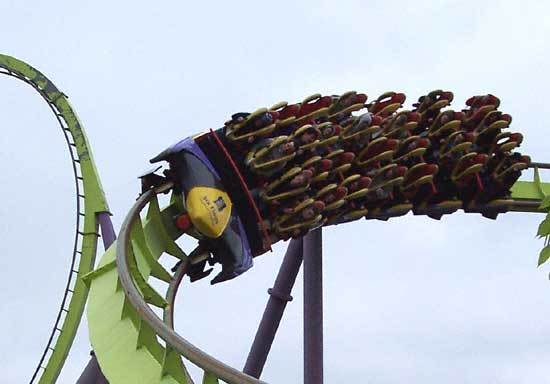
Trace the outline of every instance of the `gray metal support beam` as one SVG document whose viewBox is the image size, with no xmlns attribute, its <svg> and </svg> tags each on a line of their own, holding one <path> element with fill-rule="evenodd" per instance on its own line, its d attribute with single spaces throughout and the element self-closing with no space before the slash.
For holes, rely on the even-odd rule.
<svg viewBox="0 0 550 384">
<path fill-rule="evenodd" d="M 319 228 L 309 233 L 305 236 L 303 245 L 304 281 L 304 384 L 323 384 L 323 308 L 322 285 L 322 230 Z"/>
<path fill-rule="evenodd" d="M 259 378 L 262 372 L 272 345 L 286 306 L 288 302 L 292 300 L 291 291 L 302 263 L 303 242 L 301 238 L 290 242 L 273 287 L 267 291 L 270 296 L 257 332 L 250 351 L 243 371 L 253 377 Z"/>
</svg>

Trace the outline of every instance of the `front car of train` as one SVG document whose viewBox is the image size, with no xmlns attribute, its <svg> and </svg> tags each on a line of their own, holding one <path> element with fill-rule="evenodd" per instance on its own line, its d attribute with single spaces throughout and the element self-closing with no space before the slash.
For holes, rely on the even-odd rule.
<svg viewBox="0 0 550 384">
<path fill-rule="evenodd" d="M 257 239 L 257 233 L 246 230 L 243 221 L 242 209 L 238 211 L 237 206 L 242 204 L 243 186 L 234 189 L 228 179 L 235 175 L 229 175 L 224 167 L 215 167 L 210 159 L 214 158 L 211 149 L 207 155 L 200 144 L 205 148 L 204 142 L 212 138 L 212 132 L 198 137 L 187 138 L 170 147 L 150 161 L 154 163 L 167 160 L 170 168 L 165 174 L 166 178 L 174 182 L 174 189 L 182 194 L 184 210 L 175 217 L 176 224 L 181 230 L 190 234 L 198 239 L 199 245 L 191 254 L 192 258 L 201 259 L 189 274 L 193 280 L 205 277 L 211 271 L 205 271 L 206 263 L 213 264 L 218 263 L 222 265 L 222 272 L 212 280 L 212 284 L 234 278 L 252 267 L 254 255 L 259 254 L 257 249 L 251 249 L 249 238 Z M 157 182 L 165 180 L 159 178 Z"/>
</svg>

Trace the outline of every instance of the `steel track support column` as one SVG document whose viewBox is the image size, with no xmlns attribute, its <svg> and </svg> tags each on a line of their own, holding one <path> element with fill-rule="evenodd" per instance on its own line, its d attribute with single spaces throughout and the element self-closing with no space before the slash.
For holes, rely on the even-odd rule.
<svg viewBox="0 0 550 384">
<path fill-rule="evenodd" d="M 303 255 L 303 242 L 301 238 L 299 239 L 291 240 L 282 263 L 273 287 L 267 291 L 270 296 L 257 332 L 250 350 L 243 372 L 258 379 L 262 372 L 272 345 L 286 306 L 288 302 L 292 300 L 291 291 L 302 263 Z"/>
<path fill-rule="evenodd" d="M 304 280 L 304 384 L 323 384 L 323 308 L 322 285 L 322 230 L 319 228 L 310 232 L 305 236 L 303 244 Z"/>
<path fill-rule="evenodd" d="M 92 351 L 92 356 L 88 364 L 78 380 L 77 380 L 76 384 L 109 384 L 108 382 L 102 373 L 95 356 Z"/>
<path fill-rule="evenodd" d="M 116 240 L 116 236 L 111 219 L 111 214 L 108 212 L 101 212 L 96 214 L 97 216 L 100 228 L 104 246 L 104 249 L 107 250 L 112 244 Z"/>
</svg>

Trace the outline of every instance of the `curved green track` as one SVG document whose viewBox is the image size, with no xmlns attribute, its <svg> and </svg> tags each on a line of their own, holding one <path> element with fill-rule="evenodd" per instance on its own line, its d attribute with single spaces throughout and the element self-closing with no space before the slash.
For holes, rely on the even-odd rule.
<svg viewBox="0 0 550 384">
<path fill-rule="evenodd" d="M 50 337 L 30 382 L 51 383 L 56 381 L 70 349 L 81 321 L 89 290 L 82 277 L 93 269 L 95 262 L 98 238 L 98 223 L 96 214 L 109 211 L 85 132 L 80 121 L 71 106 L 66 95 L 61 91 L 39 71 L 27 64 L 10 56 L 0 55 L 0 74 L 11 76 L 31 85 L 47 102 L 59 123 L 67 143 L 71 157 L 77 197 L 76 201 L 77 211 L 75 238 L 70 270 L 61 305 Z"/>
<path fill-rule="evenodd" d="M 172 217 L 180 210 L 183 198 L 179 195 L 173 195 L 169 205 L 161 209 L 156 194 L 170 190 L 170 185 L 161 186 L 142 195 L 128 214 L 120 232 L 120 239 L 107 250 L 94 270 L 98 239 L 99 224 L 97 214 L 109 211 L 85 133 L 66 96 L 40 72 L 27 64 L 12 57 L 0 55 L 0 74 L 17 78 L 34 87 L 49 105 L 58 121 L 66 138 L 72 161 L 77 195 L 77 225 L 70 271 L 58 316 L 51 335 L 31 382 L 55 383 L 70 349 L 87 302 L 87 310 L 90 339 L 103 373 L 111 384 L 140 383 L 193 383 L 184 365 L 182 357 L 203 370 L 202 384 L 214 384 L 222 380 L 230 384 L 262 382 L 224 364 L 190 344 L 172 329 L 172 307 L 177 286 L 187 264 L 192 262 L 174 241 L 183 234 L 173 225 Z M 544 212 L 538 205 L 550 192 L 550 184 L 541 183 L 536 169 L 534 182 L 517 182 L 512 191 L 512 197 L 516 200 L 527 202 L 530 207 L 527 211 Z M 164 269 L 158 260 L 165 253 L 181 260 L 180 267 L 174 275 Z M 166 283 L 166 292 L 162 294 L 156 291 L 148 281 L 153 278 Z M 164 316 L 158 317 L 151 307 L 157 307 Z M 147 214 L 143 217 L 139 214 L 147 206 Z"/>
</svg>

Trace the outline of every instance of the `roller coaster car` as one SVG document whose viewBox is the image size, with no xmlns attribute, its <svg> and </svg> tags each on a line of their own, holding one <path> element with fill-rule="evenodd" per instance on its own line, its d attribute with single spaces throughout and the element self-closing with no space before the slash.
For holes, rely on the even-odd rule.
<svg viewBox="0 0 550 384">
<path fill-rule="evenodd" d="M 465 116 L 463 120 L 463 124 L 465 128 L 471 130 L 475 128 L 483 119 L 486 115 L 492 111 L 496 110 L 500 104 L 500 100 L 494 95 L 489 94 L 482 96 L 474 96 L 467 100 L 466 104 L 469 108 L 463 110 Z"/>
<path fill-rule="evenodd" d="M 294 141 L 287 136 L 280 136 L 278 137 L 264 140 L 256 144 L 250 152 L 246 155 L 245 164 L 255 173 L 268 176 L 284 168 L 287 163 L 296 156 L 296 146 Z"/>
<path fill-rule="evenodd" d="M 325 209 L 325 205 L 322 201 L 316 200 L 310 198 L 299 202 L 284 214 L 275 220 L 273 231 L 282 238 L 294 237 L 298 237 L 304 234 L 311 229 L 315 228 L 323 224 L 323 215 L 320 213 Z"/>
<path fill-rule="evenodd" d="M 434 178 L 440 168 L 436 164 L 420 163 L 408 169 L 407 173 L 404 175 L 404 179 L 401 185 L 401 190 L 405 197 L 416 204 L 420 204 L 430 199 L 432 195 L 436 193 L 437 191 L 433 182 Z"/>
<path fill-rule="evenodd" d="M 300 109 L 300 104 L 293 104 L 289 105 L 285 100 L 272 106 L 269 110 L 273 111 L 278 113 L 277 127 L 282 127 L 290 124 L 295 121 L 298 113 Z"/>
<path fill-rule="evenodd" d="M 385 135 L 390 138 L 401 138 L 409 136 L 412 131 L 417 127 L 420 116 L 418 113 L 409 111 L 401 111 L 385 120 L 382 125 L 384 130 Z"/>
<path fill-rule="evenodd" d="M 500 103 L 500 99 L 492 94 L 483 95 L 473 96 L 468 99 L 465 104 L 469 107 L 473 109 L 477 109 L 489 105 L 493 106 L 495 109 L 499 107 Z"/>
<path fill-rule="evenodd" d="M 261 108 L 250 114 L 244 113 L 238 113 L 232 116 L 232 120 L 226 123 L 226 135 L 229 140 L 234 141 L 239 141 L 246 140 L 250 141 L 256 138 L 266 136 L 274 130 L 279 116 L 279 113 L 275 111 L 270 111 L 265 108 Z"/>
<path fill-rule="evenodd" d="M 337 209 L 341 207 L 345 204 L 345 198 L 348 192 L 347 188 L 342 186 L 338 186 L 335 182 L 326 186 L 319 190 L 315 196 L 316 199 L 323 202 L 325 206 L 323 211 L 329 212 Z"/>
<path fill-rule="evenodd" d="M 315 148 L 320 142 L 320 138 L 321 134 L 317 127 L 309 124 L 306 124 L 296 130 L 291 136 L 292 140 L 296 143 L 299 148 L 301 152 Z"/>
<path fill-rule="evenodd" d="M 440 146 L 439 151 L 442 162 L 444 164 L 450 161 L 454 158 L 458 159 L 465 154 L 469 152 L 473 144 L 474 136 L 472 132 L 468 133 L 461 131 L 456 131 L 447 137 Z"/>
<path fill-rule="evenodd" d="M 344 179 L 340 184 L 341 187 L 345 187 L 348 191 L 346 197 L 346 201 L 351 201 L 362 197 L 366 195 L 369 191 L 369 187 L 373 180 L 370 177 L 362 176 L 359 174 L 354 174 Z"/>
<path fill-rule="evenodd" d="M 474 130 L 475 133 L 480 134 L 484 132 L 488 132 L 499 131 L 510 126 L 512 119 L 511 115 L 502 113 L 501 111 L 493 110 L 485 114 L 483 118 L 479 123 Z"/>
<path fill-rule="evenodd" d="M 390 91 L 385 93 L 381 95 L 374 101 L 366 105 L 369 111 L 369 112 L 382 117 L 386 117 L 390 115 L 402 106 L 406 99 L 406 95 L 402 93 L 398 93 Z"/>
<path fill-rule="evenodd" d="M 303 194 L 309 188 L 313 174 L 311 170 L 304 169 L 300 167 L 293 167 L 276 180 L 268 184 L 263 190 L 260 195 L 263 200 L 267 203 L 274 204 L 279 204 L 282 200 L 286 200 Z"/>
<path fill-rule="evenodd" d="M 502 129 L 509 127 L 512 119 L 510 115 L 501 113 L 502 112 L 494 110 L 487 113 L 481 120 L 474 130 L 475 138 L 475 144 L 487 150 L 488 150 L 497 136 L 501 134 Z"/>
<path fill-rule="evenodd" d="M 394 205 L 383 206 L 372 209 L 365 215 L 365 219 L 370 220 L 374 219 L 384 221 L 386 221 L 391 218 L 406 215 L 413 207 L 413 205 L 409 203 L 402 203 Z"/>
<path fill-rule="evenodd" d="M 435 90 L 430 92 L 426 95 L 420 97 L 417 103 L 413 104 L 417 112 L 422 114 L 429 113 L 440 112 L 438 111 L 449 105 L 452 101 L 454 97 L 453 93 L 448 91 L 439 90 Z"/>
<path fill-rule="evenodd" d="M 379 116 L 375 118 L 370 112 L 364 114 L 357 117 L 353 117 L 347 120 L 342 126 L 341 138 L 345 141 L 349 140 L 353 140 L 363 135 L 370 135 L 381 129 L 380 125 L 382 120 Z"/>
<path fill-rule="evenodd" d="M 398 165 L 393 163 L 379 169 L 371 170 L 366 176 L 371 178 L 372 180 L 368 188 L 368 192 L 366 196 L 366 201 L 373 201 L 386 200 L 391 198 L 393 193 L 394 188 L 398 187 L 403 183 L 405 174 L 407 173 L 407 167 Z"/>
<path fill-rule="evenodd" d="M 427 150 L 430 146 L 430 140 L 424 137 L 416 136 L 411 136 L 406 139 L 401 141 L 395 154 L 394 162 L 408 162 L 415 161 L 419 159 L 425 154 Z"/>
<path fill-rule="evenodd" d="M 193 233 L 199 233 L 199 251 L 210 253 L 209 263 L 221 263 L 222 271 L 210 282 L 213 284 L 234 278 L 253 266 L 252 257 L 265 252 L 271 247 L 266 232 L 258 227 L 258 212 L 253 209 L 253 202 L 246 186 L 239 182 L 239 178 L 229 166 L 212 134 L 208 134 L 193 139 L 188 138 L 172 146 L 151 160 L 152 163 L 168 161 L 170 168 L 168 175 L 174 181 L 175 189 L 183 192 L 184 202 L 184 210 L 178 219 L 187 215 Z M 199 270 L 195 267 L 193 279 L 205 276 L 202 270 L 205 264 L 201 262 Z"/>
<path fill-rule="evenodd" d="M 509 155 L 507 154 L 498 154 L 493 158 L 491 160 L 490 166 L 492 179 L 508 191 L 520 176 L 522 170 L 527 169 L 531 160 L 529 156 L 515 152 Z"/>
<path fill-rule="evenodd" d="M 319 146 L 328 146 L 335 143 L 339 140 L 339 136 L 341 131 L 341 126 L 338 125 L 331 122 L 323 122 L 317 126 L 319 130 L 320 134 L 320 139 Z"/>
<path fill-rule="evenodd" d="M 399 141 L 395 139 L 389 139 L 383 136 L 376 139 L 368 143 L 368 144 L 359 154 L 356 159 L 357 165 L 364 168 L 369 168 L 374 165 L 381 162 L 389 162 L 393 160 L 394 154 L 398 147 Z"/>
<path fill-rule="evenodd" d="M 328 114 L 329 108 L 332 103 L 332 98 L 329 96 L 323 96 L 317 93 L 310 96 L 304 99 L 300 105 L 300 109 L 297 115 L 296 123 L 304 122 L 308 122 L 320 117 Z"/>
<path fill-rule="evenodd" d="M 507 153 L 498 153 L 491 158 L 486 166 L 487 170 L 483 172 L 481 178 L 484 183 L 484 188 L 479 190 L 475 191 L 471 200 L 464 209 L 467 212 L 477 212 L 490 219 L 495 219 L 499 214 L 507 211 L 512 201 L 507 198 L 510 196 L 510 189 L 520 176 L 522 170 L 527 168 L 531 160 L 528 156 L 523 156 L 518 153 L 509 154 Z"/>
<path fill-rule="evenodd" d="M 439 113 L 430 126 L 428 132 L 428 136 L 436 145 L 439 141 L 443 140 L 451 134 L 459 130 L 461 125 L 461 121 L 464 116 L 464 114 L 460 112 L 457 112 L 450 110 Z"/>
<path fill-rule="evenodd" d="M 329 159 L 324 159 L 320 156 L 316 155 L 306 160 L 303 164 L 303 169 L 312 171 L 312 177 L 314 178 L 319 175 L 326 173 L 328 176 L 328 172 L 333 166 L 333 161 Z"/>
<path fill-rule="evenodd" d="M 520 133 L 503 132 L 496 135 L 490 148 L 489 153 L 498 153 L 511 152 L 516 148 L 520 146 L 523 140 L 523 135 Z"/>
<path fill-rule="evenodd" d="M 359 93 L 359 94 L 355 91 L 350 91 L 343 94 L 334 101 L 330 107 L 328 112 L 329 114 L 329 119 L 333 119 L 339 116 L 345 116 L 350 114 L 351 112 L 359 110 L 365 107 L 368 96 L 363 93 Z"/>
<path fill-rule="evenodd" d="M 477 176 L 489 159 L 488 155 L 484 153 L 469 152 L 461 157 L 457 162 L 455 167 L 452 171 L 451 175 L 451 179 L 454 183 L 460 187 L 466 185 L 474 176 L 479 180 Z M 484 188 L 480 185 L 480 189 Z"/>
<path fill-rule="evenodd" d="M 355 153 L 351 152 L 346 152 L 342 149 L 338 149 L 332 151 L 326 155 L 326 159 L 333 161 L 333 167 L 330 173 L 336 173 L 345 172 L 351 168 L 353 161 L 355 157 Z"/>
</svg>

